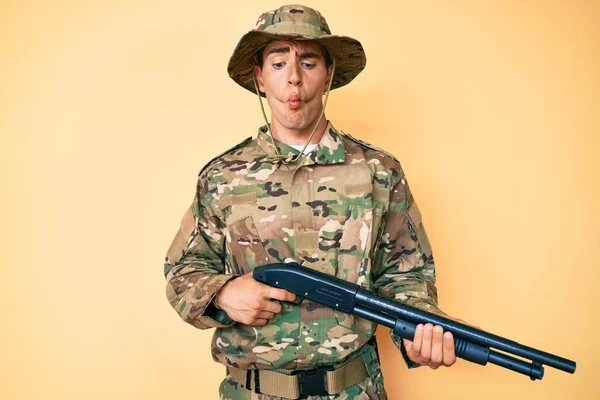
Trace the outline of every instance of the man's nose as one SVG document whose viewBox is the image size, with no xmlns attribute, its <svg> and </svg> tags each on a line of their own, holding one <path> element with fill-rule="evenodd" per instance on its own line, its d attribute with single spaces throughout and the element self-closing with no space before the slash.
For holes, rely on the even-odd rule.
<svg viewBox="0 0 600 400">
<path fill-rule="evenodd" d="M 290 68 L 289 83 L 294 86 L 297 86 L 301 84 L 301 79 L 299 67 L 297 63 L 291 63 Z"/>
</svg>

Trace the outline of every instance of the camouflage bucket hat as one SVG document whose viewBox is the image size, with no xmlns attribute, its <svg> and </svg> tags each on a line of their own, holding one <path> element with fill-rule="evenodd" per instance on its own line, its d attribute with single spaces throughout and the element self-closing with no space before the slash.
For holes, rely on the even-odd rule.
<svg viewBox="0 0 600 400">
<path fill-rule="evenodd" d="M 322 45 L 335 57 L 336 67 L 332 82 L 331 89 L 342 87 L 354 79 L 364 68 L 366 64 L 366 55 L 360 42 L 352 38 L 344 36 L 332 35 L 325 19 L 317 10 L 301 5 L 285 5 L 275 10 L 262 14 L 259 18 L 255 27 L 243 36 L 238 43 L 230 59 L 228 66 L 228 73 L 233 80 L 246 89 L 256 94 L 253 78 L 257 52 L 271 42 L 281 40 L 314 40 Z"/>
</svg>

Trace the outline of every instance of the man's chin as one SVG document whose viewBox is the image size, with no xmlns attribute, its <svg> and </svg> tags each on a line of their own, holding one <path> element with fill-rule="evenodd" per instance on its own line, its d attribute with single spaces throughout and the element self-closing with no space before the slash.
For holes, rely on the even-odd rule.
<svg viewBox="0 0 600 400">
<path fill-rule="evenodd" d="M 304 131 L 313 127 L 308 123 L 307 124 L 304 120 L 302 121 L 288 121 L 284 124 L 283 125 L 286 129 L 294 131 Z"/>
<path fill-rule="evenodd" d="M 304 132 L 307 130 L 311 130 L 315 125 L 317 123 L 318 115 L 317 115 L 312 118 L 308 118 L 305 113 L 301 112 L 288 112 L 281 118 L 276 118 L 281 126 L 288 130 L 295 131 Z"/>
</svg>

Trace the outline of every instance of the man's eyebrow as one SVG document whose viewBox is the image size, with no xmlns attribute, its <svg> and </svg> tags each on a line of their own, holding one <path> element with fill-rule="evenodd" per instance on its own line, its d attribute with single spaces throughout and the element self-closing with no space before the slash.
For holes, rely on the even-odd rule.
<svg viewBox="0 0 600 400">
<path fill-rule="evenodd" d="M 290 51 L 290 47 L 278 47 L 270 49 L 267 53 L 267 56 L 271 54 L 282 53 L 289 53 Z M 312 52 L 304 52 L 299 55 L 299 58 L 305 59 L 306 58 L 315 58 L 319 59 L 323 57 L 320 54 Z"/>
<path fill-rule="evenodd" d="M 323 57 L 320 54 L 311 52 L 304 52 L 299 55 L 299 58 L 315 58 L 319 59 Z"/>
<path fill-rule="evenodd" d="M 273 48 L 268 51 L 267 56 L 271 54 L 278 53 L 289 53 L 290 51 L 290 47 L 275 47 L 277 48 Z"/>
</svg>

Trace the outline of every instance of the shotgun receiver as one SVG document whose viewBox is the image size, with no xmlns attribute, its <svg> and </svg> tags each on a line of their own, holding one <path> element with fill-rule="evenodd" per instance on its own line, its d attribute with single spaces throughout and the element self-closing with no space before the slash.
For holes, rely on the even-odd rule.
<svg viewBox="0 0 600 400">
<path fill-rule="evenodd" d="M 544 374 L 543 364 L 574 374 L 576 362 L 526 346 L 513 341 L 482 331 L 458 322 L 377 296 L 356 285 L 326 274 L 301 266 L 296 263 L 275 263 L 254 268 L 253 279 L 271 286 L 284 289 L 298 296 L 343 312 L 361 317 L 391 328 L 394 334 L 413 341 L 416 325 L 429 323 L 442 326 L 445 331 L 450 331 L 454 336 L 456 356 L 484 366 L 489 362 L 528 376 L 533 380 L 542 379 Z M 532 361 L 530 362 L 511 356 L 513 355 Z"/>
</svg>

